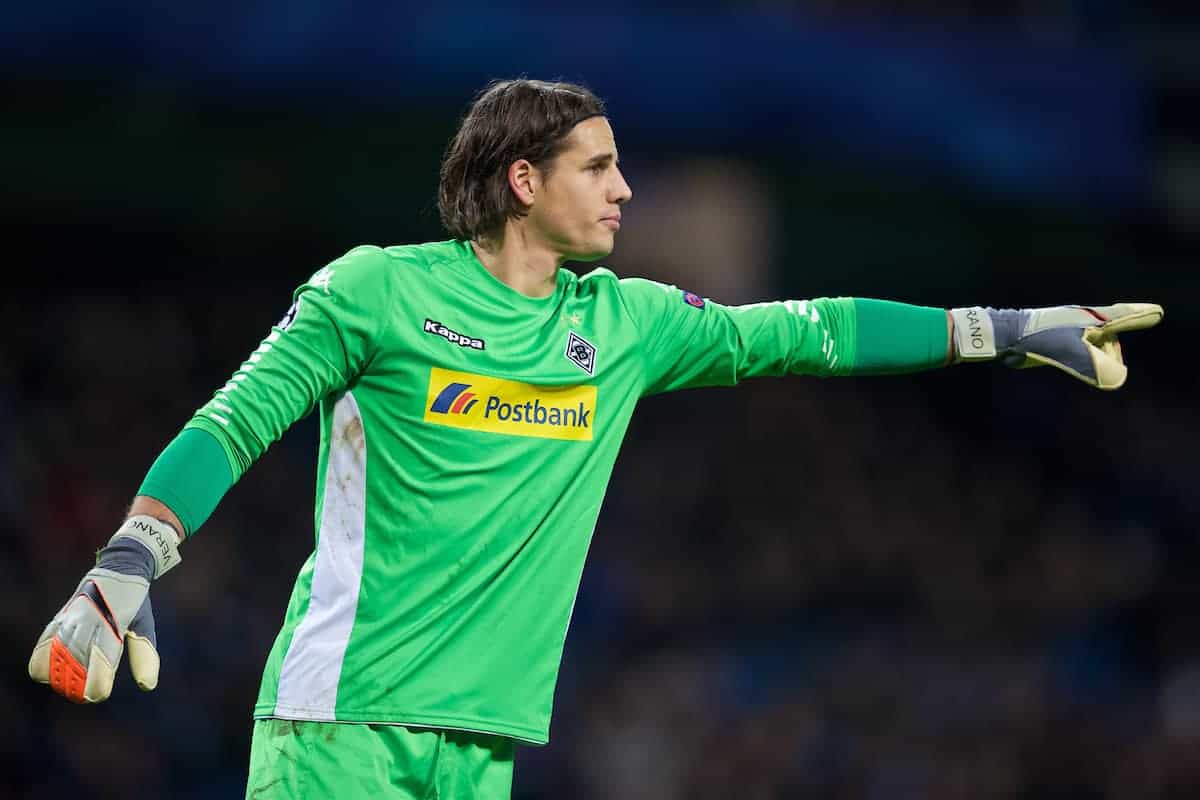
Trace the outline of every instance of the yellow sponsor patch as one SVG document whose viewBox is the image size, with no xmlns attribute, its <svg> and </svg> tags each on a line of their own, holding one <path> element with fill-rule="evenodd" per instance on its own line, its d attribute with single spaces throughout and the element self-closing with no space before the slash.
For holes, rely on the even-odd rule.
<svg viewBox="0 0 1200 800">
<path fill-rule="evenodd" d="M 592 440 L 597 394 L 597 387 L 579 385 L 556 387 L 540 386 L 433 367 L 431 371 L 424 415 L 425 422 L 458 428 L 521 436 L 582 441 Z"/>
</svg>

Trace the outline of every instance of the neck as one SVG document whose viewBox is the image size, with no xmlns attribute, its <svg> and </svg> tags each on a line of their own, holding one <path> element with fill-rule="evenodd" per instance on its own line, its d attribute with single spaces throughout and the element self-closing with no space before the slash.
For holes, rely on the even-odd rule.
<svg viewBox="0 0 1200 800">
<path fill-rule="evenodd" d="M 556 287 L 558 268 L 565 259 L 542 244 L 531 241 L 523 227 L 513 222 L 508 222 L 501 240 L 484 244 L 472 239 L 470 243 L 476 256 L 487 270 L 500 281 L 522 294 L 534 298 L 544 298 L 554 293 Z"/>
</svg>

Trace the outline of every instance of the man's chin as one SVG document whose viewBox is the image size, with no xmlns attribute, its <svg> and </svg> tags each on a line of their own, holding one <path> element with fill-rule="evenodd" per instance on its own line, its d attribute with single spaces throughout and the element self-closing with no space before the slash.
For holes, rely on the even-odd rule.
<svg viewBox="0 0 1200 800">
<path fill-rule="evenodd" d="M 611 241 L 604 243 L 594 243 L 586 249 L 580 248 L 579 252 L 573 253 L 568 256 L 568 260 L 579 262 L 593 262 L 604 258 L 611 254 L 615 242 Z"/>
</svg>

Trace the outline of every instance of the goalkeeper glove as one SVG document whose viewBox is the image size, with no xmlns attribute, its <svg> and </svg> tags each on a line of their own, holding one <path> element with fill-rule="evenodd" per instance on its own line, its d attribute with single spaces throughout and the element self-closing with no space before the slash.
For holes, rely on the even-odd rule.
<svg viewBox="0 0 1200 800">
<path fill-rule="evenodd" d="M 1021 310 L 999 310 L 979 307 L 952 309 L 956 362 L 999 359 L 1009 367 L 1021 368 L 1051 365 L 1095 387 L 1105 390 L 1118 390 L 1125 382 L 1128 374 L 1117 337 L 1119 333 L 1152 327 L 1160 322 L 1164 313 L 1161 306 L 1147 303 L 1122 303 L 1103 307 L 1064 306 Z"/>
<path fill-rule="evenodd" d="M 30 677 L 76 703 L 99 703 L 111 695 L 116 667 L 127 645 L 130 669 L 139 688 L 147 692 L 158 686 L 159 662 L 148 584 L 181 561 L 177 548 L 180 538 L 173 526 L 149 516 L 139 515 L 128 519 L 98 554 L 96 567 L 85 574 L 74 594 L 46 627 L 34 649 L 28 665 Z"/>
</svg>

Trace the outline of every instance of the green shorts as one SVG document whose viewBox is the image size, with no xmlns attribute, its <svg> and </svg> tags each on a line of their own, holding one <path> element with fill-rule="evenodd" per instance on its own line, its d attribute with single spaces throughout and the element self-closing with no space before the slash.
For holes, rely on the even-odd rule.
<svg viewBox="0 0 1200 800">
<path fill-rule="evenodd" d="M 325 798 L 387 800 L 510 800 L 514 753 L 513 740 L 499 735 L 400 726 L 259 719 L 254 722 L 246 800 L 321 800 Z"/>
</svg>

